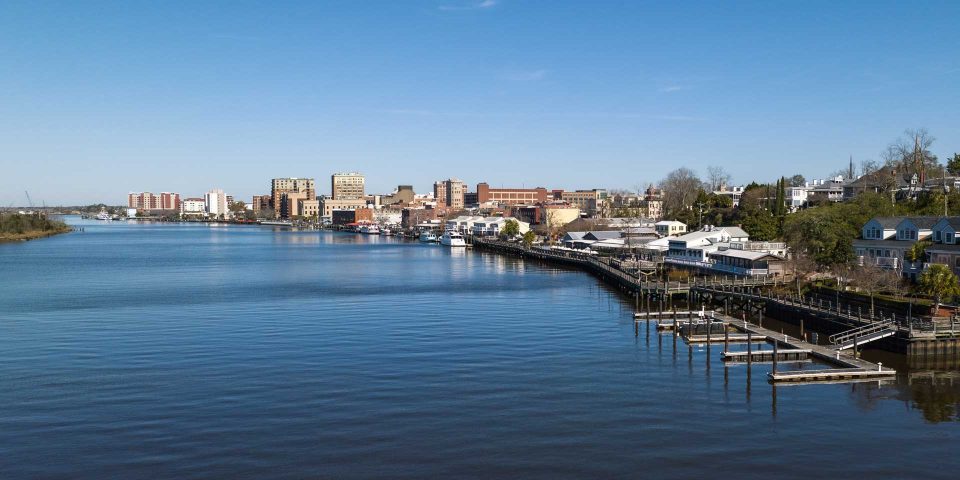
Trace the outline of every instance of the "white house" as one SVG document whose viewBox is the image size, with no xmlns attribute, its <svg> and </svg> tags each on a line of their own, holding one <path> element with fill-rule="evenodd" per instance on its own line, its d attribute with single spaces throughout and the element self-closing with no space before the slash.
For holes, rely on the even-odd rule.
<svg viewBox="0 0 960 480">
<path fill-rule="evenodd" d="M 861 264 L 868 262 L 880 267 L 902 271 L 905 276 L 914 277 L 922 267 L 922 262 L 915 264 L 908 259 L 907 254 L 916 242 L 933 238 L 935 242 L 938 234 L 942 240 L 949 230 L 946 223 L 939 217 L 875 217 L 864 224 L 861 230 L 861 238 L 853 240 L 854 251 Z"/>
<path fill-rule="evenodd" d="M 718 251 L 723 246 L 729 248 L 730 242 L 747 242 L 749 238 L 747 233 L 739 227 L 717 227 L 708 225 L 699 231 L 689 233 L 668 240 L 667 262 L 677 264 L 710 267 L 709 253 Z"/>
<path fill-rule="evenodd" d="M 519 233 L 523 234 L 530 230 L 529 223 L 520 221 L 511 217 L 485 217 L 481 220 L 475 221 L 472 228 L 472 234 L 479 236 L 498 236 L 501 231 L 508 220 L 512 220 L 517 222 L 519 227 Z"/>
<path fill-rule="evenodd" d="M 725 186 L 721 186 L 721 189 L 713 192 L 713 194 L 720 196 L 728 196 L 731 200 L 734 207 L 738 206 L 743 193 L 744 193 L 746 186 L 735 186 L 731 187 Z"/>
<path fill-rule="evenodd" d="M 807 182 L 802 186 L 787 187 L 785 190 L 785 200 L 791 212 L 795 212 L 806 204 L 808 199 L 811 188 Z"/>
<path fill-rule="evenodd" d="M 678 221 L 661 221 L 654 224 L 655 229 L 658 234 L 665 237 L 670 236 L 680 235 L 687 232 L 687 225 Z"/>
<path fill-rule="evenodd" d="M 464 234 L 471 233 L 476 222 L 485 220 L 483 216 L 459 216 L 448 220 L 445 222 L 445 230 L 454 230 Z"/>
</svg>

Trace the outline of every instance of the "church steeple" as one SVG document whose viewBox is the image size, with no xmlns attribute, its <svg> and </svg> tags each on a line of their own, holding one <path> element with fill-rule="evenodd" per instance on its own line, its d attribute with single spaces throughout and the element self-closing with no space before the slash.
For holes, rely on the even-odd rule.
<svg viewBox="0 0 960 480">
<path fill-rule="evenodd" d="M 851 153 L 849 161 L 848 178 L 850 180 L 854 180 L 854 175 L 855 175 L 853 162 L 852 158 L 852 154 Z"/>
</svg>

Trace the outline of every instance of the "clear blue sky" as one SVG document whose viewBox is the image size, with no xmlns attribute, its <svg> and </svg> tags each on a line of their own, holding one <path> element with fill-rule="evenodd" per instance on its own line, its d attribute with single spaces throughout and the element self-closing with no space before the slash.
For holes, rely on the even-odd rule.
<svg viewBox="0 0 960 480">
<path fill-rule="evenodd" d="M 704 173 L 708 165 L 723 165 L 739 183 L 801 173 L 811 179 L 845 166 L 848 157 L 873 158 L 907 128 L 926 127 L 937 139 L 933 151 L 942 158 L 960 149 L 960 2 L 657 2 L 485 0 L 251 2 L 0 1 L 0 205 L 25 204 L 23 189 L 46 204 L 124 202 L 127 191 L 176 191 L 191 197 L 218 186 L 242 199 L 268 190 L 272 176 L 313 176 L 326 193 L 332 171 L 365 172 L 369 191 L 389 192 L 396 184 L 412 184 L 421 193 L 436 179 L 456 176 L 468 182 L 560 188 L 627 188 L 657 180 L 679 165 Z"/>
</svg>

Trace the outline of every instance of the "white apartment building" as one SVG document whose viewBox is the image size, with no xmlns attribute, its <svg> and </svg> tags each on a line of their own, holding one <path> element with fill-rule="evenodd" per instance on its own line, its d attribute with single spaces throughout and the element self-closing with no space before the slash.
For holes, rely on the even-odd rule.
<svg viewBox="0 0 960 480">
<path fill-rule="evenodd" d="M 206 203 L 204 198 L 186 198 L 181 203 L 181 214 L 186 215 L 202 215 L 206 213 Z"/>
<path fill-rule="evenodd" d="M 216 218 L 222 217 L 226 219 L 228 215 L 226 195 L 222 189 L 213 189 L 206 193 L 204 199 L 205 211 L 209 217 Z"/>
</svg>

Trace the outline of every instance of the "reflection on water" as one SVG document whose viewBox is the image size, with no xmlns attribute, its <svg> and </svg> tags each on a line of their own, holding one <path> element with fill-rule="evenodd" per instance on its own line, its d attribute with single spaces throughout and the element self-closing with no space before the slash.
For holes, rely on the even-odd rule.
<svg viewBox="0 0 960 480">
<path fill-rule="evenodd" d="M 585 273 L 502 256 L 374 236 L 252 227 L 210 227 L 199 225 L 91 225 L 84 232 L 0 248 L 0 478 L 13 478 L 694 478 L 710 469 L 735 477 L 820 478 L 825 471 L 836 477 L 932 478 L 960 467 L 956 452 L 957 391 L 954 377 L 916 367 L 891 384 L 772 386 L 766 381 L 771 364 L 723 364 L 719 345 L 692 346 L 633 320 L 634 301 Z M 816 363 L 788 362 L 780 368 L 820 368 Z"/>
</svg>

